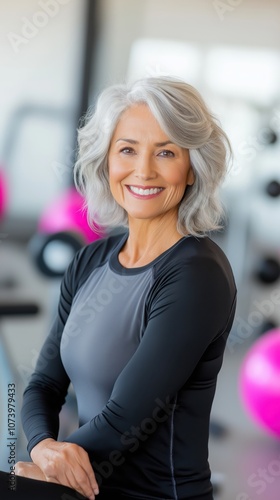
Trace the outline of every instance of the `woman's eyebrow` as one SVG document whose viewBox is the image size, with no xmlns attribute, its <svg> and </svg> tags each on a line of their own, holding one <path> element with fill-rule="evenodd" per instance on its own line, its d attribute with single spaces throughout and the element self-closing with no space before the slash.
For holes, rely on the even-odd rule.
<svg viewBox="0 0 280 500">
<path fill-rule="evenodd" d="M 133 144 L 138 144 L 138 141 L 132 139 L 124 138 L 120 138 L 115 141 L 117 142 L 122 141 L 127 142 Z"/>
<path fill-rule="evenodd" d="M 120 138 L 115 141 L 117 142 L 122 141 L 127 142 L 133 144 L 139 144 L 139 141 L 137 141 L 133 139 L 125 138 Z M 175 144 L 172 141 L 168 140 L 163 142 L 158 142 L 154 144 L 154 145 L 158 147 L 162 147 L 167 145 L 170 144 Z"/>
</svg>

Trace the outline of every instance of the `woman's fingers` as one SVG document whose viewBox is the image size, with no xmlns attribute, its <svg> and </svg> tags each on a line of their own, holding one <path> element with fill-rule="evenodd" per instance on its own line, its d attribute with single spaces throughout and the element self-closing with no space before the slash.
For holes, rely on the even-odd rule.
<svg viewBox="0 0 280 500">
<path fill-rule="evenodd" d="M 98 486 L 87 452 L 81 447 L 75 444 L 62 442 L 57 442 L 52 439 L 46 439 L 34 447 L 31 453 L 33 461 L 41 468 L 49 482 L 59 483 L 74 489 L 91 500 L 93 500 L 99 491 Z"/>
<path fill-rule="evenodd" d="M 76 449 L 75 447 L 67 447 L 61 455 L 55 454 L 54 459 L 49 461 L 44 471 L 48 481 L 55 482 L 68 486 L 89 498 L 94 500 L 94 495 L 98 493 L 98 487 L 87 453 L 81 448 Z"/>
<path fill-rule="evenodd" d="M 63 469 L 61 468 L 60 472 L 59 477 L 57 476 L 47 475 L 47 481 L 64 485 L 70 487 L 91 500 L 94 500 L 96 494 L 98 494 L 98 491 L 94 492 L 94 488 L 90 482 L 87 475 L 84 470 L 80 467 L 76 466 L 74 471 L 73 468 L 67 467 Z"/>
<path fill-rule="evenodd" d="M 80 459 L 81 461 L 79 462 L 82 468 L 86 475 L 87 480 L 95 495 L 96 493 L 96 496 L 99 492 L 99 489 L 98 484 L 96 480 L 94 472 L 87 453 L 83 448 L 79 447 L 80 455 Z"/>
<path fill-rule="evenodd" d="M 83 476 L 73 475 L 73 471 L 69 471 L 67 475 L 68 476 L 67 478 L 70 485 L 71 483 L 71 487 L 83 495 L 91 500 L 95 500 L 95 494 L 93 490 L 92 486 L 88 481 L 84 482 L 82 478 Z"/>
</svg>

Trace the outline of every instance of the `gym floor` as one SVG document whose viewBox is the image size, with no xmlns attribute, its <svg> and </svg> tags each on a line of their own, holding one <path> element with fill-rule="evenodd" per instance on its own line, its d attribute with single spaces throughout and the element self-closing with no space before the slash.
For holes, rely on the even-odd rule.
<svg viewBox="0 0 280 500">
<path fill-rule="evenodd" d="M 214 479 L 218 481 L 220 486 L 214 500 L 280 500 L 280 442 L 260 430 L 246 415 L 239 400 L 237 386 L 239 369 L 249 344 L 245 343 L 237 347 L 234 353 L 226 350 L 223 367 L 220 373 L 212 414 L 212 421 L 222 426 L 224 432 L 210 438 L 210 461 Z M 36 300 L 40 308 L 40 313 L 36 316 L 28 318 L 6 318 L 1 321 L 0 340 L 10 358 L 13 370 L 12 380 L 16 383 L 18 414 L 17 437 L 17 460 L 29 460 L 25 451 L 26 442 L 19 424 L 19 410 L 21 403 L 21 395 L 51 321 L 50 318 L 54 311 L 58 287 L 58 283 L 43 277 L 35 270 L 23 243 L 14 243 L 7 237 L 0 245 L 1 264 L 0 275 L 0 297 L 9 297 L 13 300 Z M 74 420 L 69 419 L 69 408 L 62 416 L 64 428 L 74 426 Z M 8 279 L 16 280 L 16 285 L 8 287 L 3 283 Z M 3 416 L 1 411 L 0 420 L 0 429 L 4 429 Z M 6 466 L 1 462 L 0 469 Z"/>
</svg>

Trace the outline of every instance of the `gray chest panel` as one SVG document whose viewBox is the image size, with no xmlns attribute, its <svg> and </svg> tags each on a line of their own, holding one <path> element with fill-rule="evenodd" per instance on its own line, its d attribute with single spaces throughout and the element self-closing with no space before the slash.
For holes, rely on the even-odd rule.
<svg viewBox="0 0 280 500">
<path fill-rule="evenodd" d="M 153 280 L 152 269 L 145 270 L 145 272 L 127 276 L 118 274 L 111 270 L 107 262 L 103 267 L 95 269 L 78 291 L 74 298 L 69 316 L 64 329 L 61 342 L 61 358 L 68 375 L 72 382 L 77 396 L 80 423 L 86 422 L 102 411 L 110 396 L 114 384 L 119 374 L 132 356 L 140 343 L 145 326 L 145 302 Z"/>
</svg>

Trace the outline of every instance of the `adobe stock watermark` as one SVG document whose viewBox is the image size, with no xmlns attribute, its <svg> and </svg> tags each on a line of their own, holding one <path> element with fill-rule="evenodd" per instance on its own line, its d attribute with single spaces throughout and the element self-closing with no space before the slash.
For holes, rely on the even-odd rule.
<svg viewBox="0 0 280 500">
<path fill-rule="evenodd" d="M 99 152 L 104 150 L 104 143 L 107 144 L 107 148 L 109 148 L 111 137 L 113 131 L 111 118 L 109 116 L 103 117 L 101 123 L 96 123 L 94 116 L 95 108 L 92 106 L 82 118 L 82 122 L 78 131 L 78 147 L 74 149 L 68 146 L 65 151 L 65 160 L 61 162 L 55 160 L 51 162 L 51 167 L 59 182 L 64 183 L 70 179 L 73 175 L 74 167 L 76 162 L 81 156 L 86 155 L 86 162 L 95 161 L 96 157 L 100 157 L 102 153 Z"/>
<path fill-rule="evenodd" d="M 245 166 L 250 164 L 261 153 L 268 147 L 268 138 L 273 132 L 277 135 L 280 134 L 280 110 L 276 109 L 273 113 L 267 125 L 259 129 L 257 133 L 248 137 L 243 141 L 239 143 L 234 154 L 233 166 L 229 170 L 223 185 L 223 187 L 230 185 L 232 178 L 236 177 L 244 171 Z"/>
<path fill-rule="evenodd" d="M 145 77 L 159 77 L 170 74 L 169 73 L 168 68 L 164 68 L 163 66 L 158 63 L 154 63 L 156 64 L 149 64 L 145 66 Z"/>
<path fill-rule="evenodd" d="M 108 283 L 106 287 L 102 288 L 92 295 L 87 299 L 79 304 L 76 309 L 76 315 L 83 319 L 84 323 L 87 324 L 91 323 L 96 317 L 97 314 L 102 312 L 106 308 L 110 305 L 113 299 L 114 295 L 122 293 L 124 289 L 129 283 L 129 277 L 122 275 L 119 280 L 116 278 L 111 278 Z M 73 323 L 73 328 L 71 327 L 69 331 L 69 336 L 73 336 L 72 329 L 75 331 L 75 326 Z M 67 331 L 68 333 L 68 326 Z"/>
<path fill-rule="evenodd" d="M 17 371 L 20 376 L 22 381 L 24 385 L 28 384 L 31 376 L 36 368 L 36 369 L 44 371 L 49 363 L 53 362 L 60 354 L 60 347 L 66 347 L 71 339 L 83 333 L 82 328 L 75 322 L 70 320 L 67 324 L 67 329 L 68 330 L 64 329 L 62 338 L 58 332 L 58 334 L 54 334 L 47 344 L 44 349 L 39 351 L 35 348 L 31 349 L 31 360 L 29 365 L 21 363 L 17 365 Z"/>
<path fill-rule="evenodd" d="M 20 52 L 20 48 L 27 45 L 29 42 L 37 36 L 41 29 L 45 28 L 48 24 L 50 20 L 58 15 L 60 11 L 62 6 L 69 4 L 73 0 L 39 0 L 38 5 L 41 9 L 36 11 L 33 15 L 31 19 L 26 17 L 22 17 L 22 24 L 20 34 L 11 31 L 6 35 L 14 52 L 17 54 Z"/>
<path fill-rule="evenodd" d="M 166 421 L 170 417 L 172 417 L 177 406 L 176 401 L 172 402 L 169 396 L 167 396 L 165 402 L 158 398 L 155 399 L 156 406 L 154 408 L 152 412 L 152 416 L 144 418 L 138 427 L 133 426 L 122 434 L 120 438 L 121 445 L 121 449 L 125 448 L 125 453 L 133 453 L 137 451 L 142 442 L 146 441 L 151 435 L 155 433 L 159 425 Z M 104 479 L 108 479 L 112 474 L 115 467 L 118 467 L 124 464 L 126 460 L 126 455 L 121 450 L 112 450 L 109 455 L 108 460 L 105 460 L 99 463 L 95 462 L 92 462 L 95 472 L 95 477 L 100 487 Z"/>
<path fill-rule="evenodd" d="M 239 155 L 246 158 L 246 161 L 250 162 L 254 160 L 257 156 L 260 153 L 268 147 L 268 139 L 272 132 L 276 133 L 280 133 L 280 110 L 275 110 L 267 126 L 260 128 L 258 132 L 254 135 L 249 137 L 244 141 L 240 143 L 237 150 Z"/>
<path fill-rule="evenodd" d="M 69 147 L 67 147 L 65 151 L 65 162 L 52 161 L 51 164 L 51 168 L 60 183 L 64 184 L 69 183 L 69 179 L 71 179 L 73 175 L 73 170 L 75 162 L 76 156 L 76 150 Z"/>
<path fill-rule="evenodd" d="M 276 289 L 270 293 L 270 300 L 265 299 L 260 302 L 256 301 L 253 302 L 254 309 L 248 314 L 247 321 L 239 316 L 236 318 L 235 323 L 236 326 L 234 330 L 230 335 L 227 342 L 227 349 L 232 353 L 235 351 L 236 345 L 242 345 L 261 325 L 265 319 L 270 317 L 274 312 L 276 307 L 279 307 L 280 303 L 280 289 Z"/>
<path fill-rule="evenodd" d="M 229 12 L 233 12 L 236 8 L 242 4 L 244 0 L 213 0 L 213 2 L 212 3 L 219 18 L 222 22 L 225 18 L 225 14 Z"/>
<path fill-rule="evenodd" d="M 235 500 L 256 500 L 256 496 L 264 495 L 262 494 L 267 491 L 267 488 L 277 480 L 279 481 L 280 473 L 280 455 L 279 459 L 275 459 L 270 462 L 266 468 L 259 468 L 256 472 L 251 474 L 248 478 L 247 483 L 250 488 L 252 488 L 252 494 L 248 494 L 244 492 L 241 492 L 237 495 Z M 268 498 L 267 496 L 263 498 Z"/>
<path fill-rule="evenodd" d="M 32 356 L 30 364 L 28 365 L 22 363 L 18 364 L 16 368 L 18 373 L 21 378 L 23 385 L 26 386 L 30 380 L 30 378 L 35 369 L 36 365 L 39 355 L 39 351 L 35 350 L 37 349 L 32 349 L 31 352 Z"/>
</svg>

